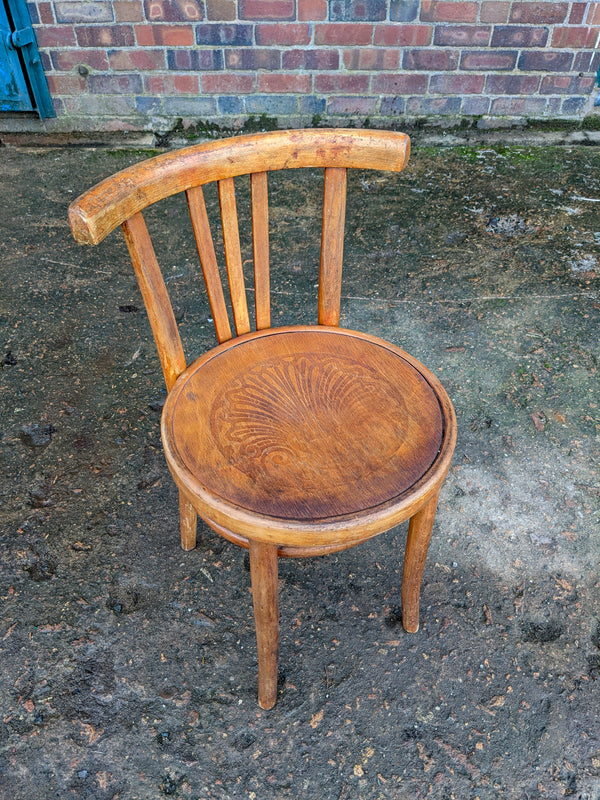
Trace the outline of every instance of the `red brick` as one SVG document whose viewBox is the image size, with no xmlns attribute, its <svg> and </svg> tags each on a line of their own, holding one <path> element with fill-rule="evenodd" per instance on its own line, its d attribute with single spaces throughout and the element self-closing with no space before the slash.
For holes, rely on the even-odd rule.
<svg viewBox="0 0 600 800">
<path fill-rule="evenodd" d="M 76 39 L 73 26 L 67 25 L 39 27 L 36 30 L 37 45 L 41 48 L 64 47 L 75 46 Z"/>
<path fill-rule="evenodd" d="M 114 47 L 125 46 L 129 47 L 134 46 L 134 38 L 133 27 L 130 25 L 108 26 L 77 26 L 76 32 L 78 44 L 82 47 Z"/>
<path fill-rule="evenodd" d="M 513 116 L 523 115 L 530 116 L 539 114 L 543 114 L 546 108 L 546 99 L 537 97 L 520 98 L 508 97 L 501 97 L 493 100 L 490 112 L 492 115 Z"/>
<path fill-rule="evenodd" d="M 236 19 L 237 11 L 237 7 L 236 0 L 205 0 L 207 19 L 218 21 L 231 21 Z"/>
<path fill-rule="evenodd" d="M 237 70 L 252 70 L 265 69 L 272 70 L 280 68 L 280 51 L 271 49 L 245 48 L 225 49 L 225 68 Z"/>
<path fill-rule="evenodd" d="M 255 29 L 256 45 L 304 45 L 310 43 L 310 28 L 308 24 L 256 24 Z"/>
<path fill-rule="evenodd" d="M 202 92 L 209 94 L 246 94 L 254 92 L 255 88 L 255 76 L 252 74 L 207 74 L 202 76 L 201 81 Z"/>
<path fill-rule="evenodd" d="M 110 68 L 116 71 L 124 70 L 129 71 L 135 70 L 148 71 L 165 70 L 165 55 L 164 50 L 156 49 L 142 49 L 138 48 L 133 50 L 119 49 L 108 52 Z"/>
<path fill-rule="evenodd" d="M 40 2 L 37 6 L 40 23 L 46 25 L 54 25 L 55 21 L 52 4 L 48 2 Z"/>
<path fill-rule="evenodd" d="M 257 91 L 271 93 L 290 93 L 309 94 L 311 90 L 311 76 L 304 74 L 292 74 L 270 73 L 260 73 L 257 77 Z"/>
<path fill-rule="evenodd" d="M 425 93 L 427 89 L 428 79 L 426 75 L 410 74 L 384 74 L 374 76 L 372 88 L 374 93 L 399 95 L 412 94 L 421 94 Z"/>
<path fill-rule="evenodd" d="M 489 46 L 492 26 L 464 25 L 437 25 L 435 28 L 433 45 L 448 46 L 477 46 L 484 47 Z"/>
<path fill-rule="evenodd" d="M 596 25 L 600 24 L 600 3 L 591 3 L 588 12 L 586 22 L 591 25 Z"/>
<path fill-rule="evenodd" d="M 544 47 L 548 41 L 549 30 L 547 27 L 543 27 L 527 25 L 495 25 L 491 43 L 492 47 Z"/>
<path fill-rule="evenodd" d="M 199 79 L 197 75 L 185 74 L 186 75 L 168 74 L 162 75 L 152 75 L 144 76 L 144 88 L 146 93 L 153 95 L 182 94 L 191 94 L 195 95 L 199 93 Z"/>
<path fill-rule="evenodd" d="M 85 78 L 78 75 L 59 75 L 51 74 L 47 76 L 48 87 L 51 95 L 79 95 L 87 90 L 86 82 Z"/>
<path fill-rule="evenodd" d="M 511 70 L 515 68 L 517 57 L 517 51 L 485 50 L 467 51 L 463 52 L 461 57 L 460 68 L 466 70 L 494 71 L 499 70 Z"/>
<path fill-rule="evenodd" d="M 587 4 L 582 2 L 580 3 L 574 2 L 572 6 L 571 11 L 569 18 L 569 24 L 578 25 L 582 23 L 585 15 Z"/>
<path fill-rule="evenodd" d="M 502 2 L 495 0 L 488 1 L 484 0 L 481 6 L 480 15 L 480 21 L 484 23 L 498 23 L 502 24 L 507 22 L 510 8 L 510 2 Z"/>
<path fill-rule="evenodd" d="M 376 111 L 377 105 L 377 99 L 369 97 L 331 97 L 327 105 L 327 112 L 331 114 L 350 114 L 367 115 L 372 114 Z"/>
<path fill-rule="evenodd" d="M 295 16 L 295 0 L 238 0 L 238 11 L 239 19 L 264 20 L 293 20 Z"/>
<path fill-rule="evenodd" d="M 488 75 L 486 81 L 485 89 L 487 94 L 494 95 L 524 95 L 537 93 L 540 85 L 540 75 Z"/>
<path fill-rule="evenodd" d="M 199 0 L 185 0 L 185 2 L 178 2 L 178 0 L 144 0 L 144 9 L 146 19 L 151 22 L 196 22 L 204 19 L 204 7 Z"/>
<path fill-rule="evenodd" d="M 314 76 L 314 87 L 316 92 L 328 94 L 342 92 L 348 94 L 367 94 L 369 87 L 369 75 L 348 75 L 336 73 L 318 74 Z"/>
<path fill-rule="evenodd" d="M 327 18 L 328 5 L 327 0 L 297 0 L 298 12 L 298 20 L 303 21 L 317 21 L 326 20 Z"/>
<path fill-rule="evenodd" d="M 184 47 L 194 45 L 194 30 L 192 25 L 175 25 L 147 24 L 135 26 L 135 33 L 138 46 L 145 46 L 162 45 L 176 47 Z"/>
<path fill-rule="evenodd" d="M 127 95 L 140 94 L 142 90 L 142 80 L 140 75 L 136 73 L 122 73 L 118 74 L 96 74 L 90 75 L 87 79 L 87 84 L 90 92 L 94 94 L 122 94 Z"/>
<path fill-rule="evenodd" d="M 550 75 L 543 77 L 540 89 L 540 94 L 567 94 L 571 95 L 580 94 L 589 94 L 593 87 L 596 79 L 592 76 L 582 78 L 570 76 Z"/>
<path fill-rule="evenodd" d="M 309 70 L 321 70 L 338 69 L 339 63 L 339 55 L 337 50 L 313 49 L 293 49 L 282 52 L 282 68 L 288 70 L 296 70 L 300 69 Z"/>
<path fill-rule="evenodd" d="M 143 21 L 143 9 L 140 2 L 135 2 L 132 0 L 114 0 L 113 4 L 115 19 L 116 22 L 139 22 Z"/>
<path fill-rule="evenodd" d="M 463 22 L 467 23 L 476 21 L 478 10 L 478 3 L 465 1 L 461 2 L 450 2 L 446 0 L 422 0 L 420 20 L 424 22 L 447 22 L 456 23 Z"/>
<path fill-rule="evenodd" d="M 326 44 L 333 45 L 371 45 L 373 37 L 373 25 L 360 23 L 329 23 L 315 26 L 315 44 L 320 45 Z"/>
<path fill-rule="evenodd" d="M 483 89 L 485 78 L 483 75 L 461 74 L 445 75 L 432 75 L 430 79 L 429 92 L 436 94 L 480 94 Z"/>
<path fill-rule="evenodd" d="M 457 68 L 459 59 L 459 51 L 455 50 L 413 49 L 404 50 L 402 64 L 403 68 L 407 70 L 423 70 L 432 71 L 453 70 Z"/>
<path fill-rule="evenodd" d="M 552 40 L 552 47 L 559 47 L 586 48 L 594 48 L 598 37 L 598 32 L 595 28 L 581 27 L 566 27 L 561 26 L 554 29 Z"/>
<path fill-rule="evenodd" d="M 376 45 L 405 47 L 410 46 L 420 47 L 429 45 L 432 40 L 433 26 L 425 25 L 404 25 L 400 24 L 386 25 L 383 24 L 375 26 L 375 30 L 373 42 Z"/>
<path fill-rule="evenodd" d="M 536 24 L 559 24 L 565 22 L 567 16 L 569 4 L 566 2 L 559 3 L 553 2 L 514 2 L 512 6 L 509 18 L 509 22 Z"/>
<path fill-rule="evenodd" d="M 368 70 L 372 71 L 389 70 L 394 70 L 399 68 L 401 50 L 388 48 L 356 48 L 343 51 L 343 61 L 345 68 L 352 70 Z"/>
<path fill-rule="evenodd" d="M 77 50 L 63 50 L 51 51 L 50 54 L 54 69 L 60 71 L 69 71 L 80 65 L 99 71 L 107 71 L 109 67 L 107 54 L 105 50 L 93 50 L 89 49 L 83 50 L 75 49 Z"/>
</svg>

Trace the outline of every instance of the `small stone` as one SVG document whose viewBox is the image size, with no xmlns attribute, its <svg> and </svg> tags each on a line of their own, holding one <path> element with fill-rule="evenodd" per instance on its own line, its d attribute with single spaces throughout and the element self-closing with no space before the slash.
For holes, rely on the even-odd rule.
<svg viewBox="0 0 600 800">
<path fill-rule="evenodd" d="M 43 447 L 47 446 L 50 442 L 55 429 L 52 425 L 41 426 L 36 423 L 31 425 L 22 426 L 19 432 L 19 436 L 22 442 L 26 445 L 33 448 Z"/>
</svg>

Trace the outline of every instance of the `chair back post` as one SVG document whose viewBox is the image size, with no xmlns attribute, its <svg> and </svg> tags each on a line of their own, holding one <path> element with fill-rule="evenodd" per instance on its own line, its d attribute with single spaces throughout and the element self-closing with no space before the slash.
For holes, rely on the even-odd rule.
<svg viewBox="0 0 600 800">
<path fill-rule="evenodd" d="M 341 291 L 346 200 L 347 172 L 346 168 L 330 167 L 325 169 L 324 180 L 321 247 L 319 280 L 318 321 L 320 325 L 338 326 L 340 317 Z"/>
</svg>

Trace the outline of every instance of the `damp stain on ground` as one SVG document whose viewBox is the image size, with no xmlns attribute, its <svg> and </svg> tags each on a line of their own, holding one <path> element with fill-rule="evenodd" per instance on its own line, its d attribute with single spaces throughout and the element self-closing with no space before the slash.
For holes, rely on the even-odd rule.
<svg viewBox="0 0 600 800">
<path fill-rule="evenodd" d="M 453 466 L 444 488 L 423 581 L 420 632 L 410 636 L 402 631 L 400 596 L 404 525 L 350 551 L 310 560 L 283 560 L 280 565 L 281 675 L 278 705 L 268 713 L 256 705 L 256 657 L 249 580 L 243 551 L 201 526 L 197 550 L 184 554 L 178 544 L 177 494 L 164 463 L 158 429 L 164 396 L 161 372 L 124 244 L 116 233 L 95 249 L 80 248 L 70 239 L 65 210 L 75 195 L 145 154 L 97 149 L 3 149 L 1 297 L 1 435 L 0 796 L 36 800 L 49 797 L 136 800 L 163 798 L 388 798 L 533 799 L 600 798 L 600 480 L 599 341 L 600 151 L 590 147 L 482 148 L 417 148 L 402 175 L 352 174 L 349 185 L 343 325 L 385 337 L 417 356 L 442 379 L 458 411 L 459 439 Z M 274 320 L 282 323 L 315 321 L 319 246 L 316 237 L 322 188 L 318 174 L 301 172 L 271 180 Z M 215 344 L 212 323 L 183 203 L 173 199 L 148 214 L 188 357 Z M 251 269 L 247 214 L 248 186 L 240 180 L 238 194 L 246 266 Z M 214 214 L 219 200 L 209 190 L 206 204 Z"/>
</svg>

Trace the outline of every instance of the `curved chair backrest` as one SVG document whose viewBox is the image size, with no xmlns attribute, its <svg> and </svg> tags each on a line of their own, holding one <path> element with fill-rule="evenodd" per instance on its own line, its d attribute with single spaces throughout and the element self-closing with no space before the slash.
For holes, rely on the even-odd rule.
<svg viewBox="0 0 600 800">
<path fill-rule="evenodd" d="M 103 181 L 73 202 L 68 212 L 74 237 L 80 244 L 97 244 L 118 226 L 122 226 L 155 339 L 168 390 L 186 366 L 182 345 L 166 288 L 142 212 L 147 207 L 174 194 L 185 192 L 218 340 L 222 342 L 251 331 L 242 263 L 234 183 L 234 177 L 251 175 L 251 201 L 256 328 L 270 328 L 269 229 L 267 172 L 275 170 L 305 167 L 324 167 L 324 186 L 319 283 L 318 321 L 322 325 L 339 325 L 346 194 L 346 172 L 348 168 L 400 171 L 408 159 L 411 143 L 405 134 L 395 132 L 328 129 L 271 132 L 214 141 L 163 154 L 130 167 Z M 226 267 L 234 326 L 232 333 L 203 194 L 202 185 L 217 181 Z"/>
</svg>

